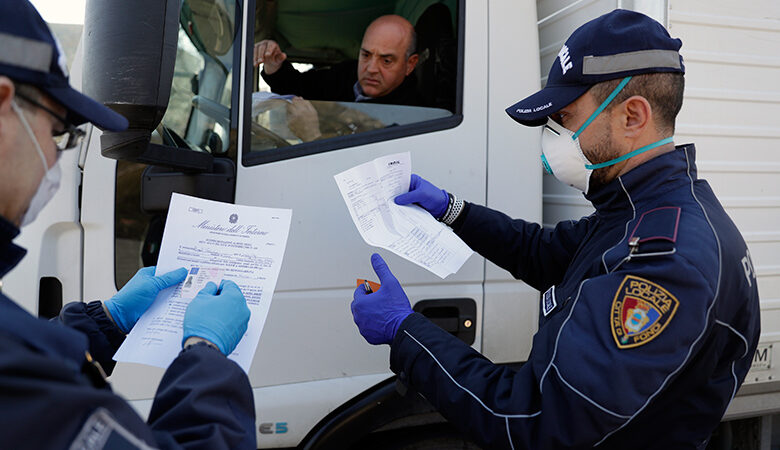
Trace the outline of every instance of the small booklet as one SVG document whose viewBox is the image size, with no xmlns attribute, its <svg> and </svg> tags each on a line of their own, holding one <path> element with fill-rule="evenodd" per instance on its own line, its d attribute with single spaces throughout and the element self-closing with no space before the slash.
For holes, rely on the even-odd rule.
<svg viewBox="0 0 780 450">
<path fill-rule="evenodd" d="M 246 333 L 229 357 L 248 372 L 267 316 L 282 262 L 291 223 L 292 210 L 243 206 L 207 200 L 174 193 L 172 196 L 156 269 L 157 276 L 184 266 L 189 272 L 183 282 L 160 292 L 155 301 L 133 328 L 113 358 L 117 361 L 140 363 L 165 368 L 172 362 L 181 350 L 183 333 L 182 324 L 188 304 L 209 281 L 219 285 L 222 280 L 231 280 L 239 286 L 246 299 L 251 315 Z"/>
<path fill-rule="evenodd" d="M 442 278 L 458 271 L 473 252 L 450 228 L 434 219 L 428 212 L 416 205 L 399 206 L 393 201 L 397 195 L 408 192 L 411 179 L 411 157 L 409 151 L 378 158 L 338 174 L 334 177 L 353 220 L 361 236 L 370 245 L 386 249 L 432 272 Z"/>
</svg>

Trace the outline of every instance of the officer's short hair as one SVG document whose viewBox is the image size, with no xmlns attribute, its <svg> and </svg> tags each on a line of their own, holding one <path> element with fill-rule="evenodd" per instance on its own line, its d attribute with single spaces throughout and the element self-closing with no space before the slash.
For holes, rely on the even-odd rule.
<svg viewBox="0 0 780 450">
<path fill-rule="evenodd" d="M 633 96 L 642 96 L 648 101 L 652 109 L 658 131 L 664 134 L 673 135 L 675 128 L 675 121 L 683 103 L 684 81 L 684 75 L 680 73 L 648 73 L 633 76 L 629 82 L 618 94 L 605 110 L 607 111 Z M 622 79 L 615 79 L 596 84 L 588 90 L 593 96 L 597 104 L 602 103 L 615 89 Z"/>
</svg>

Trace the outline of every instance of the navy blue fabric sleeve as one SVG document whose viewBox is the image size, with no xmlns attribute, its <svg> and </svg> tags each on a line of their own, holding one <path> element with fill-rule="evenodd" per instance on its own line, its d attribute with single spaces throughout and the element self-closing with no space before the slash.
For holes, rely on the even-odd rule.
<svg viewBox="0 0 780 450">
<path fill-rule="evenodd" d="M 112 392 L 107 386 L 95 387 L 90 379 L 82 373 L 78 363 L 71 359 L 43 353 L 31 348 L 18 338 L 0 333 L 0 405 L 0 420 L 3 424 L 3 448 L 69 448 L 89 417 L 99 408 L 107 410 L 122 427 L 151 446 L 157 446 L 150 429 L 127 402 Z M 62 338 L 69 338 L 64 332 Z"/>
<path fill-rule="evenodd" d="M 254 405 L 251 388 L 247 376 L 239 366 L 205 343 L 191 346 L 181 352 L 167 370 L 158 388 L 148 422 L 154 435 L 155 445 L 165 448 L 200 448 L 209 449 L 256 448 Z M 71 303 L 62 308 L 59 318 L 60 322 L 83 333 L 88 337 L 90 352 L 108 374 L 114 367 L 113 355 L 123 341 L 125 337 L 103 310 L 101 302 L 95 301 L 87 304 L 78 302 Z M 127 413 L 129 406 L 110 392 L 84 386 L 80 394 L 88 398 L 95 398 L 95 406 L 104 405 L 123 425 L 140 419 L 136 415 Z M 150 433 L 144 425 L 145 432 L 135 431 L 138 436 Z M 56 402 L 56 395 L 51 399 Z"/>
<path fill-rule="evenodd" d="M 164 448 L 176 448 L 176 443 L 181 443 L 184 448 L 225 449 L 256 449 L 255 412 L 252 392 L 248 377 L 238 365 L 207 344 L 199 343 L 184 349 L 169 367 L 162 379 L 154 400 L 148 421 L 159 444 Z"/>
<path fill-rule="evenodd" d="M 665 391 L 713 334 L 714 321 L 710 311 L 715 298 L 713 282 L 677 255 L 677 270 L 669 271 L 665 263 L 627 264 L 623 270 L 583 281 L 576 298 L 535 334 L 530 360 L 517 371 L 494 364 L 417 313 L 411 315 L 401 324 L 391 348 L 391 368 L 402 380 L 425 397 L 449 420 L 487 448 L 537 449 L 542 448 L 590 448 L 618 432 L 646 408 L 650 401 L 663 402 Z M 660 287 L 669 295 L 660 329 L 650 329 L 642 344 L 634 346 L 617 338 L 613 330 L 615 305 L 629 297 L 658 295 Z M 722 374 L 729 390 L 733 388 L 731 373 L 727 371 Z M 737 358 L 748 350 L 742 346 L 730 358 Z"/>
<path fill-rule="evenodd" d="M 584 218 L 578 221 L 565 221 L 558 224 L 554 229 L 544 228 L 537 224 L 518 219 L 513 219 L 503 213 L 481 206 L 469 203 L 462 222 L 458 221 L 453 229 L 470 248 L 500 267 L 508 271 L 517 279 L 521 279 L 534 288 L 543 291 L 560 281 L 579 246 L 587 234 L 595 218 Z"/>
<path fill-rule="evenodd" d="M 113 393 L 107 385 L 95 387 L 90 379 L 81 372 L 73 360 L 55 358 L 30 349 L 11 337 L 0 334 L 0 415 L 3 425 L 3 445 L 9 448 L 68 448 L 79 433 L 89 417 L 99 409 L 105 410 L 125 430 L 154 448 L 177 449 L 255 449 L 254 406 L 248 379 L 240 367 L 206 344 L 199 344 L 182 351 L 166 372 L 155 399 L 148 425 L 125 400 Z"/>
<path fill-rule="evenodd" d="M 64 305 L 58 317 L 59 322 L 82 333 L 87 336 L 89 343 L 89 350 L 94 359 L 99 363 L 108 376 L 112 373 L 115 363 L 112 358 L 115 353 L 126 337 L 105 312 L 100 301 L 94 301 L 89 303 L 75 302 Z"/>
</svg>

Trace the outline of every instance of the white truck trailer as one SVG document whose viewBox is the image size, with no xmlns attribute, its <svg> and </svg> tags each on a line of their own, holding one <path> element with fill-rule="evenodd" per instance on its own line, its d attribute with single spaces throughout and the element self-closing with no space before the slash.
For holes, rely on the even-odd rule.
<svg viewBox="0 0 780 450">
<path fill-rule="evenodd" d="M 125 2 L 88 1 L 82 46 L 73 65 L 72 83 L 129 117 L 129 131 L 109 134 L 87 125 L 88 137 L 79 150 L 63 154 L 63 187 L 35 222 L 16 240 L 31 252 L 3 281 L 3 291 L 40 317 L 52 317 L 64 302 L 110 298 L 139 267 L 155 263 L 171 191 L 242 204 L 293 209 L 290 238 L 273 302 L 249 376 L 256 403 L 258 445 L 262 448 L 416 448 L 426 442 L 441 447 L 468 446 L 421 397 L 398 395 L 388 364 L 389 348 L 369 346 L 358 333 L 348 309 L 356 277 L 372 276 L 368 257 L 374 250 L 363 242 L 348 215 L 332 175 L 387 153 L 411 151 L 414 171 L 461 197 L 519 217 L 548 224 L 589 214 L 591 207 L 580 194 L 545 175 L 539 161 L 539 130 L 517 126 L 503 111 L 506 106 L 538 89 L 566 37 L 579 25 L 618 6 L 650 14 L 682 40 L 686 69 L 686 94 L 675 137 L 676 143 L 697 142 L 700 175 L 710 183 L 746 238 L 754 262 L 762 301 L 762 336 L 751 371 L 712 440 L 712 448 L 769 448 L 780 443 L 780 433 L 773 433 L 773 415 L 780 410 L 780 375 L 774 345 L 780 338 L 780 90 L 780 7 L 775 0 L 740 2 L 725 0 L 375 0 L 318 2 L 301 0 L 144 0 Z M 252 44 L 267 37 L 279 41 L 291 61 L 320 68 L 355 58 L 365 26 L 378 15 L 400 13 L 417 27 L 421 63 L 415 74 L 430 107 L 417 107 L 313 101 L 324 138 L 306 142 L 291 131 L 283 100 L 259 101 L 257 93 L 265 88 L 252 64 Z M 477 255 L 444 281 L 400 258 L 384 253 L 416 309 L 499 364 L 522 364 L 529 352 L 537 321 L 539 293 Z M 163 370 L 134 364 L 119 364 L 111 377 L 112 387 L 146 415 Z"/>
</svg>

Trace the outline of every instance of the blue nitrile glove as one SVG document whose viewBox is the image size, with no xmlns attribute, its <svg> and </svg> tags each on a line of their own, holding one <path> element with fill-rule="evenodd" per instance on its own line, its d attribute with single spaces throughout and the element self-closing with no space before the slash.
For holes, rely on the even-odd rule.
<svg viewBox="0 0 780 450">
<path fill-rule="evenodd" d="M 379 290 L 370 294 L 366 294 L 364 286 L 360 286 L 355 290 L 351 307 L 354 320 L 359 329 L 361 335 L 371 344 L 391 344 L 398 329 L 403 320 L 412 313 L 412 308 L 405 292 L 380 255 L 375 253 L 370 257 L 373 268 L 379 278 L 381 286 Z"/>
<path fill-rule="evenodd" d="M 183 334 L 182 345 L 190 337 L 199 337 L 215 344 L 224 355 L 230 355 L 246 332 L 250 316 L 250 312 L 240 288 L 233 282 L 228 280 L 223 280 L 218 288 L 213 282 L 209 282 L 188 305 L 183 322 Z"/>
<path fill-rule="evenodd" d="M 412 174 L 411 177 L 409 192 L 398 195 L 394 200 L 397 205 L 407 205 L 415 202 L 431 214 L 434 218 L 439 219 L 445 214 L 449 203 L 449 197 L 446 191 L 438 188 L 423 178 L 416 174 Z"/>
<path fill-rule="evenodd" d="M 187 272 L 186 268 L 180 268 L 159 276 L 154 276 L 155 266 L 141 268 L 122 288 L 118 293 L 103 303 L 113 320 L 123 333 L 128 333 L 162 290 L 180 283 L 186 278 Z"/>
</svg>

